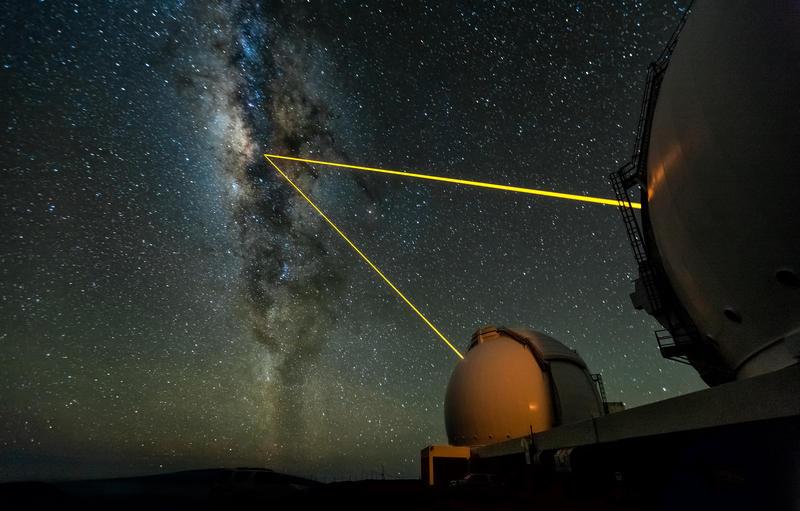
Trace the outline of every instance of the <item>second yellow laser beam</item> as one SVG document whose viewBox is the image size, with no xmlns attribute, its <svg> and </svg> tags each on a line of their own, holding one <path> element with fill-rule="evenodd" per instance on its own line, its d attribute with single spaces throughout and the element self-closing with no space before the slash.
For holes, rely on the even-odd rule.
<svg viewBox="0 0 800 511">
<path fill-rule="evenodd" d="M 267 160 L 277 171 L 312 207 L 330 226 L 333 230 L 339 234 L 350 246 L 384 281 L 433 331 L 459 358 L 463 359 L 464 357 L 461 353 L 417 308 L 383 273 L 338 227 L 278 166 L 273 162 L 269 155 L 264 155 Z"/>
<path fill-rule="evenodd" d="M 349 169 L 401 176 L 450 183 L 521 193 L 607 205 L 620 206 L 619 200 L 611 199 L 549 191 L 483 182 L 423 174 L 394 170 L 346 164 L 270 154 L 264 154 L 267 159 L 271 158 L 294 161 L 312 164 L 330 166 Z M 635 209 L 641 209 L 641 203 L 630 202 L 630 206 Z"/>
</svg>

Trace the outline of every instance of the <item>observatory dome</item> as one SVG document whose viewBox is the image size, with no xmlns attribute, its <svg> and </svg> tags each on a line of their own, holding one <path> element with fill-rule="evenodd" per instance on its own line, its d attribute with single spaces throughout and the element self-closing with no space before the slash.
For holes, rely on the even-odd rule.
<svg viewBox="0 0 800 511">
<path fill-rule="evenodd" d="M 602 404 L 591 376 L 579 355 L 556 340 L 540 332 L 519 328 L 510 329 L 490 326 L 479 330 L 473 335 L 470 347 L 462 361 L 455 368 L 448 384 L 445 401 L 445 421 L 449 442 L 453 445 L 463 446 L 482 445 L 519 437 L 548 429 L 556 425 L 589 418 L 602 414 Z"/>
<path fill-rule="evenodd" d="M 795 0 L 779 0 L 768 5 L 755 0 L 743 2 L 696 2 L 667 68 L 655 108 L 648 158 L 647 210 L 660 257 L 674 291 L 705 341 L 721 355 L 721 363 L 739 379 L 772 371 L 797 362 L 800 349 L 800 223 L 798 219 L 800 199 L 800 144 L 797 139 L 800 103 L 800 10 Z"/>
</svg>

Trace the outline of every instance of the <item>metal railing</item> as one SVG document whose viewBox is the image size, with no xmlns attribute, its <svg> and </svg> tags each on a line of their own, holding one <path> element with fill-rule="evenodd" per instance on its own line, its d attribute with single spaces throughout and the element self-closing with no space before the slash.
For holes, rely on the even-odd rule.
<svg viewBox="0 0 800 511">
<path fill-rule="evenodd" d="M 649 313 L 657 317 L 666 328 L 655 332 L 660 352 L 666 358 L 683 363 L 690 363 L 687 354 L 691 349 L 698 335 L 694 326 L 678 319 L 683 315 L 673 313 L 673 292 L 669 289 L 662 289 L 668 282 L 660 262 L 651 260 L 651 252 L 648 248 L 644 221 L 649 213 L 646 193 L 641 194 L 643 224 L 639 222 L 631 203 L 630 190 L 635 188 L 641 190 L 647 187 L 647 162 L 653 121 L 657 100 L 666 71 L 691 8 L 691 3 L 661 53 L 649 66 L 641 101 L 634 148 L 630 161 L 610 175 L 610 181 L 618 202 L 618 209 L 622 217 L 626 232 L 636 260 L 639 277 L 649 303 Z"/>
</svg>

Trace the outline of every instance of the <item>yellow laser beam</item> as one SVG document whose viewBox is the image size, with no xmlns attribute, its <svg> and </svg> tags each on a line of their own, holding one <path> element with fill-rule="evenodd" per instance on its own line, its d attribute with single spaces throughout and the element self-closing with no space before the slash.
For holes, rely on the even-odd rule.
<svg viewBox="0 0 800 511">
<path fill-rule="evenodd" d="M 265 158 L 277 171 L 312 207 L 350 246 L 383 280 L 441 339 L 459 358 L 463 359 L 464 357 L 461 353 L 418 309 L 385 275 L 349 238 L 293 181 L 273 162 L 269 155 L 264 154 Z"/>
<path fill-rule="evenodd" d="M 364 171 L 408 177 L 457 184 L 535 195 L 593 203 L 616 206 L 620 205 L 618 200 L 571 194 L 542 190 L 504 185 L 424 174 L 378 168 L 353 165 L 341 163 L 316 160 L 269 154 L 265 154 L 265 157 L 286 160 Z M 641 209 L 641 203 L 631 202 L 631 207 L 635 209 Z"/>
</svg>

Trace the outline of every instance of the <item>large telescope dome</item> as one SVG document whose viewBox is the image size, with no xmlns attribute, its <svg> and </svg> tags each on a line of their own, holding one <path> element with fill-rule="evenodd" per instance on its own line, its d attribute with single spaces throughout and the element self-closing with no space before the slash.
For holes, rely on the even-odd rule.
<svg viewBox="0 0 800 511">
<path fill-rule="evenodd" d="M 800 130 L 800 5 L 796 0 L 778 0 L 766 3 L 755 0 L 723 2 L 697 0 L 667 67 L 655 107 L 647 161 L 646 210 L 662 264 L 671 286 L 705 342 L 720 356 L 716 363 L 739 379 L 772 371 L 796 362 L 800 349 Z"/>
<path fill-rule="evenodd" d="M 602 414 L 602 405 L 595 386 L 584 362 L 578 354 L 558 341 L 540 332 L 521 328 L 510 329 L 490 326 L 479 330 L 473 335 L 469 350 L 454 370 L 448 385 L 445 400 L 445 423 L 450 444 L 458 446 L 484 445 L 543 431 L 557 425 L 573 422 Z"/>
</svg>

